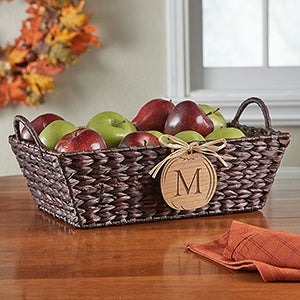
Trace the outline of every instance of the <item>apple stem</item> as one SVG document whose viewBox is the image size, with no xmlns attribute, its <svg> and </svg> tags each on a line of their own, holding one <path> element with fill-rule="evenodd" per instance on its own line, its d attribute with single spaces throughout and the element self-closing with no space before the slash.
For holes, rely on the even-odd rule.
<svg viewBox="0 0 300 300">
<path fill-rule="evenodd" d="M 120 124 L 125 123 L 125 119 L 122 120 L 122 121 L 115 123 L 114 127 L 115 126 L 116 127 Z"/>
</svg>

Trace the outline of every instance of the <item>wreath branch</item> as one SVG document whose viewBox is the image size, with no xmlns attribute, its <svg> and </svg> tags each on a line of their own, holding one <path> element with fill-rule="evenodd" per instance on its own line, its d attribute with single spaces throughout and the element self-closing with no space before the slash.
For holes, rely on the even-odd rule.
<svg viewBox="0 0 300 300">
<path fill-rule="evenodd" d="M 89 16 L 83 12 L 85 0 L 25 0 L 29 5 L 26 12 L 28 16 L 22 23 L 21 35 L 15 40 L 13 45 L 8 44 L 5 48 L 0 47 L 0 109 L 12 102 L 14 104 L 22 104 L 36 107 L 45 102 L 45 94 L 54 91 L 54 76 L 63 71 L 68 67 L 78 61 L 78 56 L 86 52 L 91 45 L 102 47 L 97 34 L 97 28 L 89 24 Z M 10 2 L 13 0 L 6 0 L 5 1 Z"/>
</svg>

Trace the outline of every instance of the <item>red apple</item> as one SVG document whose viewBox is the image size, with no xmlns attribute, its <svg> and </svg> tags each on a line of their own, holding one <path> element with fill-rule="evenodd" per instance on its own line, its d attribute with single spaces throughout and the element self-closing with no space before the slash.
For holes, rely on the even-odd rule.
<svg viewBox="0 0 300 300">
<path fill-rule="evenodd" d="M 130 133 L 128 135 L 124 137 L 122 141 L 120 142 L 119 147 L 133 147 L 131 146 L 142 147 L 151 146 L 160 145 L 159 139 L 154 135 L 148 132 L 144 131 L 138 131 Z"/>
<path fill-rule="evenodd" d="M 177 104 L 170 113 L 165 123 L 164 129 L 164 133 L 174 135 L 182 131 L 189 130 L 193 130 L 198 132 L 205 137 L 208 134 L 213 131 L 214 125 L 212 121 L 196 103 L 190 100 L 186 100 Z"/>
<path fill-rule="evenodd" d="M 174 108 L 174 104 L 169 100 L 162 99 L 156 98 L 158 99 L 153 99 L 148 102 L 140 109 L 138 113 L 132 121 L 132 122 L 138 131 L 143 131 L 152 130 L 163 131 L 164 125 L 167 118 L 171 110 Z"/>
<path fill-rule="evenodd" d="M 55 150 L 59 152 L 71 152 L 86 151 L 103 150 L 107 148 L 104 139 L 95 131 L 91 129 L 85 128 L 79 128 L 64 135 L 55 146 Z"/>
<path fill-rule="evenodd" d="M 52 122 L 56 120 L 63 120 L 63 118 L 62 117 L 52 113 L 46 113 L 38 116 L 33 120 L 30 123 L 32 127 L 38 135 L 41 133 L 44 128 Z M 21 137 L 24 141 L 25 140 L 32 142 L 34 141 L 33 138 L 30 133 L 26 127 L 24 127 L 21 132 Z"/>
</svg>

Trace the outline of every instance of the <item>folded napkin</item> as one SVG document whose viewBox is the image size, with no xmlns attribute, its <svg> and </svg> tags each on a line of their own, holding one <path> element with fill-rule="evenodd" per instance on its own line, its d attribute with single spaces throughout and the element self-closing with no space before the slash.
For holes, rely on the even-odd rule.
<svg viewBox="0 0 300 300">
<path fill-rule="evenodd" d="M 300 235 L 293 234 L 283 231 L 265 229 L 236 221 L 233 221 L 229 230 L 224 233 L 220 238 L 211 242 L 197 245 L 188 243 L 186 245 L 188 249 L 196 253 L 228 268 L 235 270 L 258 270 L 263 280 L 267 282 L 272 281 L 300 281 Z"/>
</svg>

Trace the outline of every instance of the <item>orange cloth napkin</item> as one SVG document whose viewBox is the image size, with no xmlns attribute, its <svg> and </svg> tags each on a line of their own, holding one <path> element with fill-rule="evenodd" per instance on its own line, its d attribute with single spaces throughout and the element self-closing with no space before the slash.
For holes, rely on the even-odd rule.
<svg viewBox="0 0 300 300">
<path fill-rule="evenodd" d="M 235 270 L 258 270 L 263 280 L 267 282 L 272 281 L 300 281 L 300 235 L 298 235 L 282 231 L 265 229 L 236 221 L 233 221 L 229 230 L 224 233 L 220 238 L 209 243 L 201 244 L 197 245 L 188 243 L 186 245 L 188 249 L 196 253 L 228 268 Z"/>
</svg>

